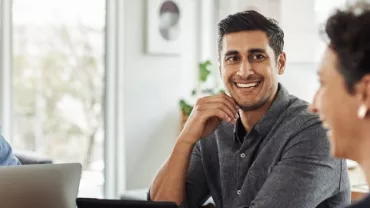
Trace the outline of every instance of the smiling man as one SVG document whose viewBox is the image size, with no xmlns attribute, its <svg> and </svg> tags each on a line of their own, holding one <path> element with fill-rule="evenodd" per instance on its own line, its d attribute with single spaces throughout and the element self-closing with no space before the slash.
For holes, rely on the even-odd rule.
<svg viewBox="0 0 370 208">
<path fill-rule="evenodd" d="M 283 52 L 284 33 L 274 20 L 269 19 L 254 11 L 246 11 L 228 16 L 219 23 L 219 68 L 227 93 L 202 98 L 198 100 L 184 128 L 178 138 L 171 154 L 156 176 L 150 189 L 149 198 L 156 201 L 173 201 L 184 207 L 200 207 L 208 197 L 212 197 L 217 207 L 289 208 L 340 207 L 350 203 L 350 193 L 345 161 L 332 158 L 325 130 L 321 126 L 317 116 L 309 112 L 307 103 L 291 95 L 287 91 L 278 81 L 278 76 L 284 73 L 287 55 Z"/>
</svg>

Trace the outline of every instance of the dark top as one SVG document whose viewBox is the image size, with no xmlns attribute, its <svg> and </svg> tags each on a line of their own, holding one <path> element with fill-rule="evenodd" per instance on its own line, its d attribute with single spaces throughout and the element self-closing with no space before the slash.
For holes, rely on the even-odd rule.
<svg viewBox="0 0 370 208">
<path fill-rule="evenodd" d="M 275 100 L 269 110 L 250 132 L 245 132 L 240 119 L 235 126 L 229 123 L 221 123 L 214 133 L 198 142 L 195 146 L 191 156 L 186 185 L 186 194 L 183 207 L 199 207 L 207 198 L 212 197 L 217 207 L 234 208 L 244 207 L 255 208 L 287 208 L 342 207 L 350 204 L 350 189 L 346 164 L 344 160 L 333 159 L 330 154 L 330 146 L 324 130 L 318 117 L 307 110 L 307 103 L 291 95 L 279 83 L 279 90 Z"/>
<path fill-rule="evenodd" d="M 360 201 L 348 207 L 349 208 L 370 208 L 370 195 L 367 196 L 367 197 Z"/>
</svg>

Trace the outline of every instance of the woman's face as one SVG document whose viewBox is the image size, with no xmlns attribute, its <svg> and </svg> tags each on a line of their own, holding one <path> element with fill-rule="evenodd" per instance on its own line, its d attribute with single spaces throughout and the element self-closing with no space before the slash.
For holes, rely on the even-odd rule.
<svg viewBox="0 0 370 208">
<path fill-rule="evenodd" d="M 328 137 L 331 143 L 332 154 L 337 157 L 355 159 L 353 154 L 358 149 L 356 146 L 361 145 L 361 139 L 358 127 L 361 122 L 357 115 L 357 111 L 360 105 L 356 90 L 353 94 L 350 94 L 347 89 L 343 77 L 339 72 L 338 67 L 338 62 L 336 53 L 328 47 L 324 54 L 319 71 L 320 87 L 316 92 L 312 106 L 312 110 L 320 115 L 320 119 L 322 120 L 324 127 L 328 129 Z"/>
</svg>

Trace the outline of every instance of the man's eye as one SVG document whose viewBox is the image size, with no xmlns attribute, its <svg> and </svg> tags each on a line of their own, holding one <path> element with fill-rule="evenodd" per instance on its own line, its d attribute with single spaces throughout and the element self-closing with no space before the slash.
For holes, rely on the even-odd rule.
<svg viewBox="0 0 370 208">
<path fill-rule="evenodd" d="M 237 57 L 233 56 L 229 57 L 225 60 L 230 63 L 231 62 L 235 62 L 239 59 Z"/>
<path fill-rule="evenodd" d="M 251 57 L 253 61 L 254 60 L 257 61 L 264 60 L 266 57 L 264 55 L 260 54 L 256 54 Z"/>
</svg>

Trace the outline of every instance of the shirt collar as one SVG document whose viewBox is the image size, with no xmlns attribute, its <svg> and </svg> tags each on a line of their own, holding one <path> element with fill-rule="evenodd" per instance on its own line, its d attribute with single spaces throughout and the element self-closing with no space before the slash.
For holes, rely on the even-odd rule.
<svg viewBox="0 0 370 208">
<path fill-rule="evenodd" d="M 278 91 L 275 99 L 269 109 L 257 123 L 253 129 L 257 131 L 261 136 L 266 136 L 282 113 L 285 111 L 289 104 L 290 96 L 287 90 L 279 83 L 278 87 Z M 238 118 L 235 126 L 234 127 L 234 131 L 235 139 L 243 142 L 243 138 L 246 134 L 245 130 L 243 126 L 240 118 Z"/>
<path fill-rule="evenodd" d="M 234 129 L 234 135 L 235 135 L 234 137 L 237 141 L 242 142 L 247 133 L 241 121 L 240 117 L 239 117 L 236 122 Z"/>
</svg>

